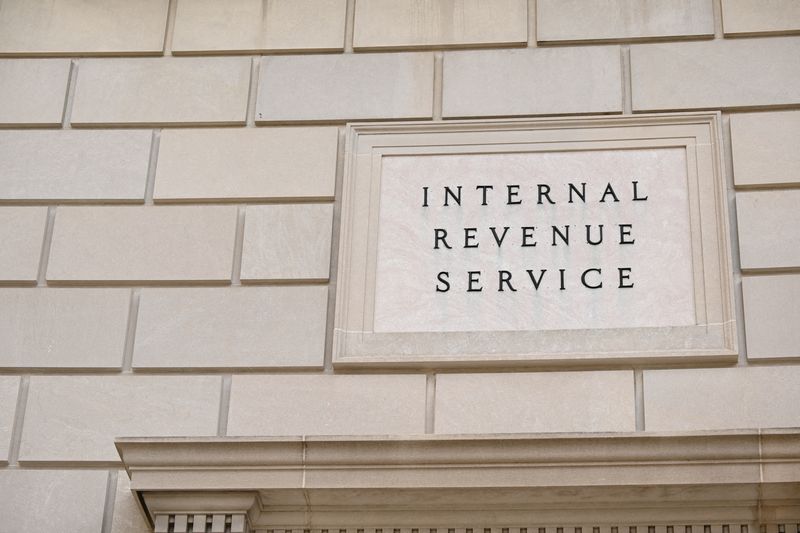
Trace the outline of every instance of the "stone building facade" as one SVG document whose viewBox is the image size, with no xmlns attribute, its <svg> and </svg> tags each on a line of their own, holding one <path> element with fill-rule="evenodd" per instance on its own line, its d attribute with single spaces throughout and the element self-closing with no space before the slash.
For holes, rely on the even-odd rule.
<svg viewBox="0 0 800 533">
<path fill-rule="evenodd" d="M 0 12 L 0 532 L 282 531 L 416 533 L 797 533 L 800 522 L 800 113 L 800 1 L 787 0 L 2 0 Z M 693 144 L 709 158 L 710 210 L 699 209 L 698 229 L 714 220 L 713 235 L 700 242 L 707 272 L 717 273 L 719 320 L 693 323 L 722 336 L 715 348 L 699 349 L 688 335 L 680 346 L 642 336 L 628 342 L 624 323 L 602 341 L 624 343 L 597 356 L 592 343 L 552 358 L 552 344 L 518 344 L 514 357 L 472 357 L 472 341 L 447 345 L 447 357 L 369 358 L 378 349 L 347 337 L 343 285 L 360 257 L 350 242 L 366 222 L 347 198 L 359 185 L 356 139 L 400 134 L 453 135 L 447 146 L 487 141 L 486 127 L 504 131 L 503 145 L 556 130 L 573 140 L 587 127 L 602 133 L 628 127 L 639 143 L 656 127 L 702 123 L 709 137 Z M 657 318 L 670 301 L 663 297 L 642 311 Z M 382 315 L 387 328 L 402 321 L 396 312 Z M 557 337 L 572 346 L 580 334 L 566 332 Z"/>
</svg>

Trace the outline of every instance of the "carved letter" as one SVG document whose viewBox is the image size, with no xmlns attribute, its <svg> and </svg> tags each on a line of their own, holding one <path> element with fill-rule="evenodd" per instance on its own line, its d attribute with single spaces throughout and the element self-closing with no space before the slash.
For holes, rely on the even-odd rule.
<svg viewBox="0 0 800 533">
<path fill-rule="evenodd" d="M 499 287 L 498 292 L 504 292 L 503 285 L 506 284 L 511 291 L 516 292 L 516 289 L 512 285 L 510 280 L 512 276 L 511 272 L 504 270 L 498 270 L 499 278 Z"/>
<path fill-rule="evenodd" d="M 449 277 L 449 271 L 442 271 L 438 273 L 437 278 L 440 283 L 436 287 L 436 292 L 448 292 L 450 288 Z"/>
<path fill-rule="evenodd" d="M 476 288 L 472 288 L 476 285 L 480 283 L 480 271 L 468 271 L 468 285 L 467 292 L 481 292 L 483 288 L 479 286 Z"/>
<path fill-rule="evenodd" d="M 597 268 L 591 268 L 584 271 L 581 276 L 581 283 L 586 287 L 590 289 L 598 289 L 602 287 L 602 280 L 596 285 L 591 285 L 587 284 L 586 277 L 589 272 L 594 271 L 601 275 L 601 269 Z"/>
<path fill-rule="evenodd" d="M 439 245 L 440 241 L 448 250 L 453 248 L 447 243 L 446 239 L 447 235 L 447 230 L 440 228 L 434 228 L 435 236 L 435 242 L 434 249 L 439 249 Z"/>
</svg>

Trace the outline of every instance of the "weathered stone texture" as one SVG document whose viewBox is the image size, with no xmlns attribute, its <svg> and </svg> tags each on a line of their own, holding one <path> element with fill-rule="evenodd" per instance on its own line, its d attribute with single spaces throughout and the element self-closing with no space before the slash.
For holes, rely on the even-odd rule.
<svg viewBox="0 0 800 533">
<path fill-rule="evenodd" d="M 221 378 L 216 376 L 150 376 L 117 375 L 109 376 L 31 376 L 20 453 L 20 462 L 63 461 L 119 461 L 119 456 L 114 446 L 114 438 L 121 436 L 210 436 L 216 434 L 221 386 Z"/>
<path fill-rule="evenodd" d="M 54 368 L 119 368 L 122 364 L 130 302 L 130 289 L 17 288 L 0 289 L 0 367 L 30 368 L 43 367 Z"/>
<path fill-rule="evenodd" d="M 243 124 L 245 120 L 251 65 L 250 58 L 172 58 L 105 59 L 82 59 L 79 69 L 71 120 L 73 125 L 146 124 Z"/>
<path fill-rule="evenodd" d="M 143 200 L 148 170 L 152 133 L 145 130 L 117 130 L 95 131 L 61 130 L 57 131 L 0 131 L 0 166 L 4 170 L 0 175 L 0 199 L 22 200 Z"/>
<path fill-rule="evenodd" d="M 283 205 L 249 206 L 246 211 L 241 278 L 248 281 L 260 280 L 311 279 L 326 280 L 329 275 L 333 213 L 333 204 L 293 204 Z"/>
<path fill-rule="evenodd" d="M 324 353 L 327 307 L 327 286 L 264 287 L 143 289 L 141 294 L 133 363 L 135 368 L 204 367 L 240 367 L 248 368 L 289 367 L 322 367 Z"/>
<path fill-rule="evenodd" d="M 47 219 L 47 207 L 0 207 L 0 280 L 31 283 L 36 282 Z"/>
<path fill-rule="evenodd" d="M 783 191 L 741 192 L 736 195 L 736 199 L 741 268 L 745 270 L 752 269 L 768 269 L 791 268 L 800 266 L 800 190 L 784 190 Z"/>
<path fill-rule="evenodd" d="M 446 0 L 431 2 L 427 0 L 369 0 L 355 3 L 354 39 L 353 46 L 357 49 L 400 48 L 415 48 L 429 46 L 494 46 L 502 44 L 522 44 L 527 42 L 527 4 L 526 0 Z"/>
<path fill-rule="evenodd" d="M 749 0 L 721 0 L 723 26 L 725 35 L 795 32 L 800 31 L 800 3 L 795 0 L 764 0 L 756 2 Z"/>
<path fill-rule="evenodd" d="M 0 464 L 7 462 L 10 446 L 20 384 L 20 378 L 17 376 L 0 376 Z"/>
<path fill-rule="evenodd" d="M 82 281 L 225 281 L 231 279 L 237 213 L 235 206 L 188 206 L 124 207 L 104 206 L 100 207 L 60 207 L 57 212 L 47 277 L 49 281 L 73 282 Z"/>
<path fill-rule="evenodd" d="M 450 117 L 493 116 L 575 113 L 606 113 L 622 111 L 620 54 L 617 46 L 546 49 L 445 52 L 443 79 L 443 116 Z"/>
<path fill-rule="evenodd" d="M 279 199 L 332 198 L 334 194 L 338 136 L 338 129 L 334 127 L 279 127 L 281 128 L 189 129 L 164 130 L 161 135 L 154 193 L 155 200 L 222 199 Z"/>
<path fill-rule="evenodd" d="M 0 59 L 0 125 L 27 125 L 51 126 L 61 124 L 70 70 L 70 59 Z"/>
<path fill-rule="evenodd" d="M 215 0 L 194 0 L 178 3 L 172 49 L 180 53 L 239 51 L 298 50 L 342 50 L 344 42 L 346 0 L 229 0 L 222 2 Z"/>
<path fill-rule="evenodd" d="M 734 181 L 737 186 L 762 186 L 800 183 L 800 150 L 798 150 L 798 139 L 800 139 L 800 111 L 771 112 L 732 114 L 730 118 L 730 124 L 734 171 Z"/>
<path fill-rule="evenodd" d="M 538 0 L 536 5 L 537 41 L 542 42 L 608 40 L 630 40 L 648 38 L 683 37 L 714 36 L 713 8 L 711 0 L 659 0 L 655 1 L 627 0 Z"/>
<path fill-rule="evenodd" d="M 747 349 L 748 359 L 791 358 L 800 358 L 800 283 L 800 275 L 771 276 L 743 277 L 742 282 Z"/>
</svg>

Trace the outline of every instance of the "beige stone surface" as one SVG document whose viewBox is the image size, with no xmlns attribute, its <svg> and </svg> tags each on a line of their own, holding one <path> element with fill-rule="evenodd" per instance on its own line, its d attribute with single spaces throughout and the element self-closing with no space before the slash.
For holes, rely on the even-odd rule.
<svg viewBox="0 0 800 533">
<path fill-rule="evenodd" d="M 289 204 L 281 205 L 247 206 L 245 222 L 241 278 L 245 280 L 328 279 L 329 273 L 333 211 L 333 204 Z"/>
<path fill-rule="evenodd" d="M 515 373 L 483 374 L 440 374 L 436 376 L 435 417 L 435 432 L 441 434 L 480 433 L 600 432 L 619 431 L 633 431 L 635 427 L 633 373 L 629 371 L 597 371 L 590 372 Z"/>
<path fill-rule="evenodd" d="M 721 0 L 723 28 L 725 35 L 769 33 L 780 32 L 795 32 L 800 31 L 800 4 L 795 0 L 764 0 L 757 2 L 750 0 Z"/>
<path fill-rule="evenodd" d="M 546 49 L 446 52 L 444 59 L 443 84 L 443 116 L 454 117 L 606 112 L 620 112 L 622 108 L 620 55 L 618 46 L 599 46 Z"/>
<path fill-rule="evenodd" d="M 0 175 L 0 198 L 14 200 L 40 200 L 47 199 L 70 200 L 142 200 L 144 196 L 152 135 L 148 130 L 117 130 L 97 131 L 59 130 L 55 131 L 0 131 L 0 166 L 4 170 Z"/>
<path fill-rule="evenodd" d="M 48 281 L 225 281 L 231 278 L 237 213 L 235 206 L 186 206 L 128 207 L 108 206 L 96 207 L 59 207 L 57 212 L 47 274 Z"/>
<path fill-rule="evenodd" d="M 262 58 L 255 119 L 262 122 L 277 121 L 337 121 L 366 119 L 427 118 L 432 116 L 433 94 L 433 53 L 400 53 L 390 54 L 271 56 Z"/>
<path fill-rule="evenodd" d="M 66 532 L 101 532 L 108 475 L 107 470 L 35 470 L 5 469 L 0 472 L 0 514 L 3 518 L 2 531 L 15 532 L 57 531 Z"/>
<path fill-rule="evenodd" d="M 215 0 L 195 0 L 178 3 L 173 41 L 173 51 L 178 52 L 297 50 L 343 50 L 344 38 L 346 0 L 230 0 L 223 2 Z"/>
<path fill-rule="evenodd" d="M 0 366 L 16 368 L 119 368 L 122 363 L 129 311 L 130 289 L 12 288 L 0 289 Z"/>
<path fill-rule="evenodd" d="M 521 44 L 527 42 L 527 0 L 442 0 L 434 2 L 427 0 L 369 0 L 355 3 L 354 39 L 353 45 L 355 49 L 439 46 Z"/>
<path fill-rule="evenodd" d="M 800 424 L 800 366 L 780 366 L 658 370 L 644 370 L 645 429 L 649 431 L 685 431 L 751 428 L 796 427 Z"/>
<path fill-rule="evenodd" d="M 7 462 L 12 434 L 18 396 L 20 382 L 20 378 L 16 376 L 0 376 L 0 464 Z"/>
<path fill-rule="evenodd" d="M 536 38 L 540 42 L 595 40 L 622 40 L 690 36 L 714 36 L 714 22 L 712 1 L 706 0 L 538 0 L 536 7 Z"/>
<path fill-rule="evenodd" d="M 0 59 L 0 125 L 18 125 L 25 124 L 48 125 L 59 125 L 62 120 L 70 68 L 70 59 Z"/>
<path fill-rule="evenodd" d="M 338 129 L 334 127 L 268 127 L 264 128 L 188 129 L 171 129 L 162 131 L 160 142 L 154 194 L 155 200 L 216 199 L 255 199 L 334 198 L 338 135 Z"/>
<path fill-rule="evenodd" d="M 171 289 L 143 289 L 141 293 L 133 362 L 134 367 L 164 368 L 171 367 L 322 367 L 324 353 L 327 306 L 327 286 L 291 286 Z"/>
<path fill-rule="evenodd" d="M 111 527 L 111 533 L 152 533 L 152 530 L 146 521 L 142 512 L 137 504 L 135 495 L 131 491 L 131 487 L 130 480 L 126 471 L 120 470 L 118 473 L 116 490 L 114 500 L 113 515 Z"/>
<path fill-rule="evenodd" d="M 425 429 L 425 399 L 426 379 L 424 375 L 239 375 L 233 377 L 227 435 L 267 435 L 284 436 L 305 435 L 422 434 Z"/>
<path fill-rule="evenodd" d="M 105 0 L 101 2 L 76 2 L 72 0 L 4 0 L 0 13 L 0 53 L 27 54 L 46 54 L 159 53 L 163 48 L 169 0 Z"/>
<path fill-rule="evenodd" d="M 800 150 L 797 150 L 797 141 L 800 137 L 800 111 L 787 111 L 783 112 L 770 112 L 735 114 L 730 115 L 730 124 L 734 171 L 734 181 L 737 186 L 761 186 L 781 184 L 800 183 Z"/>
<path fill-rule="evenodd" d="M 212 58 L 139 58 L 85 59 L 80 64 L 71 119 L 73 125 L 136 124 L 243 124 L 245 120 L 251 65 L 250 58 L 240 57 Z"/>
<path fill-rule="evenodd" d="M 752 40 L 720 40 L 696 42 L 635 45 L 630 47 L 633 111 L 715 108 L 733 108 L 754 106 L 800 104 L 800 85 L 796 81 L 800 76 L 800 37 L 777 37 Z"/>
<path fill-rule="evenodd" d="M 216 435 L 222 379 L 218 376 L 142 376 L 129 374 L 105 376 L 31 376 L 20 451 L 20 462 L 67 461 L 120 461 L 113 442 L 117 436 L 207 436 Z"/>
<path fill-rule="evenodd" d="M 780 275 L 778 276 L 746 276 L 742 280 L 747 348 L 748 359 L 764 359 L 789 357 L 800 358 L 800 303 L 800 275 Z"/>
<path fill-rule="evenodd" d="M 47 218 L 47 207 L 15 207 L 0 207 L 0 279 L 7 281 L 36 282 L 39 265 Z M 0 171 L 0 182 L 3 178 Z"/>
<path fill-rule="evenodd" d="M 736 199 L 741 268 L 745 270 L 751 269 L 790 268 L 800 266 L 800 194 L 800 190 L 780 190 L 778 191 L 740 192 L 736 194 Z"/>
</svg>

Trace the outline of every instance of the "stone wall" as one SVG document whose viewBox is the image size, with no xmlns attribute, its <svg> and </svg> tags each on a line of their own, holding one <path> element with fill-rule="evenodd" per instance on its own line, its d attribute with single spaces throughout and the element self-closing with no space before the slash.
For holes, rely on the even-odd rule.
<svg viewBox="0 0 800 533">
<path fill-rule="evenodd" d="M 0 7 L 0 421 L 0 531 L 146 531 L 113 443 L 117 436 L 193 436 L 652 431 L 800 427 L 800 3 L 795 1 L 701 0 L 136 0 L 3 0 Z M 331 356 L 344 124 L 349 121 L 631 113 L 685 110 L 722 110 L 740 350 L 736 366 L 698 368 L 602 367 L 590 369 L 413 371 L 351 374 L 333 370 Z"/>
</svg>

